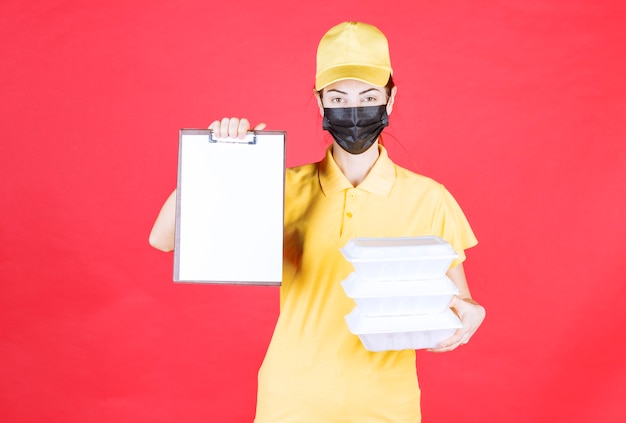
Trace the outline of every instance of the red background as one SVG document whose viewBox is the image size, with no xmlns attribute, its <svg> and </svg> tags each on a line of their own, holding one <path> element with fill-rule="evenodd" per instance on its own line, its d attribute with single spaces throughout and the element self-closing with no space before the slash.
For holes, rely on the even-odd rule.
<svg viewBox="0 0 626 423">
<path fill-rule="evenodd" d="M 325 30 L 342 20 L 363 20 L 377 25 L 389 37 L 399 93 L 386 140 L 391 155 L 401 164 L 443 182 L 461 203 L 481 243 L 469 252 L 466 268 L 474 296 L 488 308 L 487 320 L 469 345 L 449 354 L 417 353 L 425 422 L 617 422 L 626 421 L 624 340 L 625 304 L 626 61 L 625 5 L 618 1 L 483 1 L 399 2 L 322 0 L 315 2 L 233 0 L 219 4 L 205 1 L 3 1 L 0 7 L 0 145 L 2 194 L 0 198 L 0 418 L 7 422 L 251 422 L 254 413 L 257 369 L 265 352 L 278 311 L 277 288 L 188 285 L 172 283 L 172 256 L 150 249 L 146 239 L 159 207 L 176 183 L 178 129 L 184 127 L 204 128 L 214 119 L 232 115 L 267 121 L 269 129 L 288 130 L 288 165 L 319 160 L 327 144 L 312 94 L 315 48 Z"/>
</svg>

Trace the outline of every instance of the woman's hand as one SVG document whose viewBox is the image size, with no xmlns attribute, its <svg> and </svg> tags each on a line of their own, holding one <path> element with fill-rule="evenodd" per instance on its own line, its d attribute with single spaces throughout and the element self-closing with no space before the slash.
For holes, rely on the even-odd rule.
<svg viewBox="0 0 626 423">
<path fill-rule="evenodd" d="M 452 336 L 443 341 L 438 348 L 430 349 L 433 352 L 444 352 L 451 351 L 462 345 L 466 344 L 481 325 L 486 315 L 486 309 L 473 300 L 468 298 L 462 298 L 458 296 L 454 296 L 449 305 L 458 316 L 461 321 L 462 325 Z"/>
<path fill-rule="evenodd" d="M 150 233 L 149 242 L 153 247 L 163 251 L 172 251 L 175 246 L 175 225 L 176 203 L 176 189 L 170 195 L 162 207 Z M 225 118 L 220 121 L 216 120 L 207 128 L 212 130 L 217 138 L 237 138 L 244 139 L 250 127 L 250 123 L 247 119 L 231 118 Z M 254 126 L 254 130 L 262 130 L 267 126 L 264 122 Z"/>
<path fill-rule="evenodd" d="M 250 124 L 248 120 L 244 118 L 234 118 L 223 118 L 221 121 L 217 120 L 211 123 L 208 128 L 213 131 L 214 135 L 218 138 L 235 138 L 244 139 L 247 133 L 250 129 Z M 254 130 L 261 130 L 266 127 L 266 123 L 259 123 L 254 128 Z"/>
</svg>

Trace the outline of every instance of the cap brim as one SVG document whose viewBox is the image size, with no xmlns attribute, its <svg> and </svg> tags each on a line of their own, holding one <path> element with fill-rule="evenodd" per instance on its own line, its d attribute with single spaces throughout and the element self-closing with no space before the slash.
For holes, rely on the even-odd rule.
<svg viewBox="0 0 626 423">
<path fill-rule="evenodd" d="M 373 85 L 382 87 L 386 86 L 391 75 L 390 69 L 385 67 L 368 66 L 360 65 L 343 65 L 327 69 L 316 75 L 315 89 L 318 91 L 335 82 L 348 79 L 353 79 L 362 81 Z"/>
</svg>

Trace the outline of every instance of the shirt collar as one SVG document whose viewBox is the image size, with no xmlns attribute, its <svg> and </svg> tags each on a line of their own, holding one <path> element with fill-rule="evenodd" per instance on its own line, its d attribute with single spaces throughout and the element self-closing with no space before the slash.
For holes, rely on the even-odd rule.
<svg viewBox="0 0 626 423">
<path fill-rule="evenodd" d="M 381 196 L 387 196 L 392 186 L 395 179 L 395 165 L 388 156 L 386 149 L 379 144 L 379 156 L 369 173 L 363 182 L 356 187 L 356 188 Z M 321 186 L 323 191 L 326 196 L 348 189 L 354 188 L 341 171 L 335 161 L 332 155 L 332 145 L 326 150 L 326 155 L 319 165 L 319 177 Z"/>
</svg>

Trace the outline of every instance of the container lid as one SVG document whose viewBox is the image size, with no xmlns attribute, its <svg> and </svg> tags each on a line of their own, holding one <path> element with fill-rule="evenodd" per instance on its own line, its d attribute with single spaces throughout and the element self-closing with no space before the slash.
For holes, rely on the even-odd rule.
<svg viewBox="0 0 626 423">
<path fill-rule="evenodd" d="M 346 245 L 341 249 L 342 254 L 349 260 L 354 259 L 370 259 L 374 260 L 387 259 L 401 259 L 458 257 L 458 256 L 447 241 L 437 236 L 421 236 L 419 237 L 372 238 L 354 238 L 348 241 Z"/>
<path fill-rule="evenodd" d="M 391 297 L 449 295 L 456 295 L 459 291 L 455 284 L 446 276 L 437 279 L 423 280 L 377 281 L 369 281 L 361 280 L 355 272 L 352 272 L 346 280 L 342 281 L 341 284 L 348 297 L 353 298 L 382 298 Z"/>
<path fill-rule="evenodd" d="M 389 316 L 365 316 L 360 313 L 357 306 L 345 318 L 351 333 L 357 335 L 361 335 L 377 333 L 391 333 L 453 329 L 457 329 L 463 326 L 461 322 L 451 309 L 448 308 L 442 312 L 433 314 L 415 315 Z"/>
</svg>

